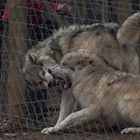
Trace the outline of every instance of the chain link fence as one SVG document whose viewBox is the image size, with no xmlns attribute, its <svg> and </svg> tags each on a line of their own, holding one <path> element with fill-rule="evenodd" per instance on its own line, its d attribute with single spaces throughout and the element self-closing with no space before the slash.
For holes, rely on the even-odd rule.
<svg viewBox="0 0 140 140">
<path fill-rule="evenodd" d="M 31 88 L 25 81 L 20 66 L 22 62 L 22 58 L 28 50 L 33 48 L 40 42 L 53 35 L 54 31 L 58 30 L 60 27 L 69 26 L 75 24 L 81 26 L 81 24 L 90 25 L 88 24 L 114 22 L 119 24 L 121 26 L 124 21 L 132 14 L 140 11 L 140 0 L 123 0 L 121 1 L 109 0 L 61 0 L 2 0 L 0 2 L 0 16 L 1 14 L 0 25 L 0 94 L 0 140 L 7 139 L 21 139 L 19 140 L 27 139 L 31 140 L 36 139 L 47 139 L 54 140 L 65 139 L 88 140 L 92 139 L 105 140 L 114 140 L 121 139 L 123 140 L 128 139 L 133 140 L 140 139 L 140 135 L 120 135 L 120 127 L 114 126 L 116 127 L 107 128 L 103 126 L 99 129 L 97 124 L 86 123 L 85 125 L 77 128 L 71 128 L 54 135 L 43 135 L 39 132 L 45 127 L 50 127 L 55 125 L 57 121 L 59 115 L 61 98 L 61 92 L 60 94 L 54 89 L 50 91 L 46 89 L 35 89 Z M 140 38 L 140 31 L 138 32 Z M 140 30 L 140 24 L 138 29 Z"/>
</svg>

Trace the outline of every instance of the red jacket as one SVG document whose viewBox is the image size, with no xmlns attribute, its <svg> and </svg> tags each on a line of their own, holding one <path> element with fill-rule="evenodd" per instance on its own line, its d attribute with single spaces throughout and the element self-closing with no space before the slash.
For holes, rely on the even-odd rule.
<svg viewBox="0 0 140 140">
<path fill-rule="evenodd" d="M 37 24 L 42 21 L 42 17 L 41 10 L 44 5 L 45 4 L 40 1 L 42 0 L 26 0 L 26 4 L 28 8 L 28 14 L 27 18 L 29 23 Z M 10 0 L 7 0 L 6 3 L 6 4 L 3 16 L 2 17 L 3 20 L 8 20 L 8 7 L 10 3 Z M 59 4 L 58 0 L 51 0 L 49 3 L 55 11 L 56 9 L 57 11 L 57 8 Z"/>
</svg>

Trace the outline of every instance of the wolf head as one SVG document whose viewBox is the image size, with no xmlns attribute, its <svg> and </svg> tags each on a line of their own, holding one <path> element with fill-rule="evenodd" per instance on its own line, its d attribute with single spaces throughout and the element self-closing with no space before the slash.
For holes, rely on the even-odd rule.
<svg viewBox="0 0 140 140">
<path fill-rule="evenodd" d="M 57 62 L 58 64 L 58 62 L 60 58 L 61 52 L 60 53 L 58 49 L 56 49 L 54 50 L 48 46 L 47 46 L 47 42 L 45 45 L 46 45 L 45 47 L 44 44 L 43 45 L 43 48 L 41 43 L 39 43 L 38 46 L 28 51 L 24 57 L 24 63 L 22 67 L 22 71 L 24 75 L 25 79 L 25 80 L 28 84 L 29 85 L 34 88 L 38 88 L 38 86 L 42 88 L 45 88 L 43 87 L 42 86 L 42 74 L 41 72 L 44 66 L 44 65 L 48 67 L 48 68 L 54 66 Z"/>
<path fill-rule="evenodd" d="M 57 86 L 61 88 L 62 90 L 66 90 L 70 88 L 73 84 L 74 83 L 74 79 L 78 76 L 80 71 L 82 71 L 87 68 L 92 67 L 97 64 L 98 65 L 102 65 L 103 67 L 103 61 L 97 56 L 89 51 L 82 49 L 78 49 L 77 51 L 73 51 L 65 55 L 62 59 L 60 64 L 58 65 L 53 66 L 53 67 L 48 69 L 44 67 L 43 73 L 45 73 L 44 76 L 44 82 L 47 79 L 49 79 L 48 84 L 49 82 L 49 86 L 53 86 L 53 87 Z"/>
<path fill-rule="evenodd" d="M 72 26 L 61 28 L 57 31 L 53 33 L 55 34 L 49 37 L 49 38 L 38 44 L 34 48 L 30 50 L 25 54 L 24 61 L 22 68 L 23 73 L 26 81 L 31 85 L 39 85 L 41 84 L 40 71 L 43 69 L 44 65 L 48 68 L 52 66 L 53 66 L 60 61 L 63 55 L 67 50 L 71 41 L 71 38 L 76 35 L 80 32 L 80 30 L 84 29 L 87 26 L 83 26 L 73 25 Z"/>
</svg>

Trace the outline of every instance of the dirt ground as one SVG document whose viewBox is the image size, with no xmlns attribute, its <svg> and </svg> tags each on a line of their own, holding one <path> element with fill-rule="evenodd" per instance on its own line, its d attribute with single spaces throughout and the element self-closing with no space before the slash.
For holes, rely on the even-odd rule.
<svg viewBox="0 0 140 140">
<path fill-rule="evenodd" d="M 112 133 L 86 133 L 88 132 L 80 133 L 65 133 L 55 134 L 43 135 L 38 132 L 29 132 L 27 133 L 22 133 L 16 134 L 12 133 L 6 134 L 0 137 L 0 140 L 140 140 L 140 135 L 130 135 L 132 134 L 126 135 L 121 135 L 121 134 L 117 132 L 116 134 L 116 132 Z"/>
<path fill-rule="evenodd" d="M 55 114 L 51 115 L 56 117 L 51 117 L 47 124 L 40 127 L 22 128 L 22 127 L 20 128 L 10 129 L 6 132 L 2 131 L 0 131 L 0 140 L 140 140 L 140 135 L 128 134 L 130 135 L 121 135 L 120 132 L 123 129 L 114 127 L 108 128 L 104 127 L 98 128 L 98 125 L 95 124 L 91 122 L 79 127 L 65 130 L 65 132 L 61 132 L 57 134 L 54 134 L 44 135 L 39 132 L 45 127 L 49 127 L 54 125 L 55 124 L 57 119 L 57 115 Z M 93 128 L 92 126 L 93 124 Z"/>
</svg>

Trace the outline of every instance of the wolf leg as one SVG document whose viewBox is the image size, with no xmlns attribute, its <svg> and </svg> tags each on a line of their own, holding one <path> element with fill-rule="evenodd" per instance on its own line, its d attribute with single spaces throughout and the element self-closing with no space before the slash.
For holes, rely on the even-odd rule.
<svg viewBox="0 0 140 140">
<path fill-rule="evenodd" d="M 135 99 L 130 100 L 132 101 L 126 101 L 122 109 L 122 115 L 124 115 L 124 119 L 129 119 L 129 123 L 130 122 L 136 126 L 139 126 L 137 127 L 130 127 L 126 128 L 121 131 L 121 134 L 130 134 L 128 133 L 135 134 L 140 134 L 140 111 L 139 113 L 140 108 L 140 104 L 139 100 Z M 134 95 L 130 98 L 137 98 L 139 97 L 135 97 Z"/>
<path fill-rule="evenodd" d="M 100 110 L 97 106 L 92 104 L 91 106 L 90 104 L 90 106 L 79 111 L 75 112 L 72 113 L 68 116 L 56 126 L 54 127 L 43 129 L 45 130 L 41 132 L 45 134 L 46 134 L 58 132 L 61 130 L 62 130 L 70 126 L 77 125 L 81 124 L 87 121 L 96 119 L 98 116 L 100 112 Z"/>
<path fill-rule="evenodd" d="M 121 131 L 121 134 L 129 134 L 127 133 L 136 134 L 140 134 L 140 127 L 129 127 L 131 128 L 126 128 Z"/>
<path fill-rule="evenodd" d="M 73 112 L 77 105 L 77 103 L 74 97 L 71 93 L 65 93 L 63 94 L 62 95 L 61 105 L 60 108 L 59 117 L 55 126 L 59 125 L 59 123 L 65 119 L 69 114 Z"/>
<path fill-rule="evenodd" d="M 57 121 L 57 122 L 54 127 L 55 127 L 57 127 L 60 123 L 62 121 L 71 113 L 74 111 L 77 105 L 77 103 L 73 95 L 69 92 L 70 93 L 66 93 L 62 94 L 61 106 L 60 107 L 59 117 Z M 43 133 L 49 129 L 50 129 L 50 128 L 45 128 L 40 132 Z M 52 127 L 53 128 L 52 126 L 51 129 Z"/>
</svg>

